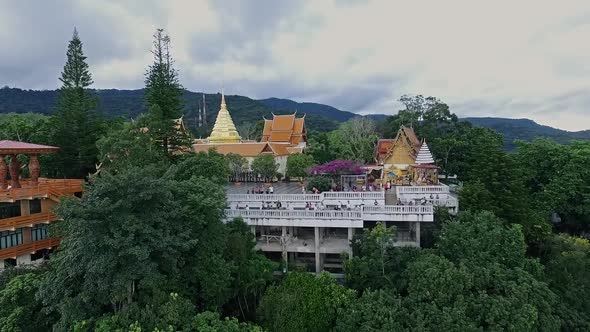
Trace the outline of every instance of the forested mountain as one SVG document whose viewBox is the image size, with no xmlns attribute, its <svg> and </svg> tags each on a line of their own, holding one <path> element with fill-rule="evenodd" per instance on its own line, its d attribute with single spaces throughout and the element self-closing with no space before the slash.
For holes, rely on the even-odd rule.
<svg viewBox="0 0 590 332">
<path fill-rule="evenodd" d="M 341 122 L 348 120 L 358 115 L 354 113 L 340 110 L 329 105 L 306 102 L 297 102 L 288 99 L 272 98 L 268 98 L 259 100 L 258 101 L 263 104 L 274 109 L 279 109 L 308 114 L 315 114 L 327 117 L 327 118 Z"/>
<path fill-rule="evenodd" d="M 270 118 L 273 112 L 277 114 L 286 114 L 296 111 L 300 114 L 306 114 L 306 123 L 309 129 L 320 131 L 329 131 L 335 129 L 339 123 L 355 117 L 355 113 L 340 110 L 331 106 L 317 103 L 297 102 L 287 99 L 271 98 L 259 100 L 254 100 L 244 96 L 232 95 L 226 97 L 231 114 L 237 126 L 241 126 L 245 123 L 256 123 L 259 127 L 263 117 Z M 566 143 L 573 140 L 585 140 L 590 139 L 590 130 L 575 132 L 570 132 L 538 124 L 528 119 L 515 119 L 484 117 L 468 117 L 463 119 L 477 126 L 492 128 L 504 136 L 505 145 L 509 149 L 513 148 L 515 139 L 530 141 L 537 137 L 544 137 L 552 139 L 560 143 Z M 0 113 L 26 113 L 31 112 L 47 114 L 51 114 L 56 101 L 57 91 L 53 90 L 26 90 L 5 87 L 0 89 Z M 127 90 L 107 89 L 103 90 L 93 90 L 99 99 L 99 110 L 108 117 L 116 117 L 135 118 L 146 111 L 143 89 Z M 202 99 L 202 93 L 185 90 L 183 98 L 185 107 L 184 112 L 186 125 L 198 135 L 205 136 L 210 130 L 215 120 L 220 105 L 220 94 L 205 94 L 207 106 L 207 127 L 197 130 L 197 111 Z M 379 113 L 366 116 L 380 122 L 387 116 Z"/>
<path fill-rule="evenodd" d="M 482 127 L 490 128 L 495 130 L 503 135 L 505 144 L 508 149 L 515 148 L 514 140 L 519 139 L 519 140 L 530 141 L 538 137 L 542 137 L 549 138 L 563 144 L 567 143 L 573 140 L 590 140 L 590 130 L 574 132 L 567 131 L 539 124 L 529 119 L 515 119 L 488 117 L 468 117 L 462 119 L 470 122 L 474 125 Z"/>
<path fill-rule="evenodd" d="M 4 87 L 0 89 L 0 113 L 35 113 L 52 114 L 57 96 L 57 90 L 48 90 L 38 91 Z M 100 89 L 93 91 L 99 98 L 98 109 L 108 118 L 116 117 L 135 118 L 147 111 L 143 89 L 131 90 Z M 227 95 L 226 100 L 233 119 L 236 125 L 240 126 L 246 123 L 261 123 L 263 117 L 272 118 L 272 113 L 279 114 L 286 114 L 292 111 L 270 107 L 247 97 L 236 95 Z M 186 125 L 198 135 L 208 133 L 213 125 L 219 109 L 221 94 L 205 94 L 207 109 L 207 128 L 196 129 L 199 104 L 203 101 L 203 93 L 194 92 L 185 90 L 183 96 L 185 121 Z M 328 131 L 337 128 L 338 122 L 326 117 L 316 114 L 306 114 L 306 123 L 309 129 L 321 131 Z"/>
</svg>

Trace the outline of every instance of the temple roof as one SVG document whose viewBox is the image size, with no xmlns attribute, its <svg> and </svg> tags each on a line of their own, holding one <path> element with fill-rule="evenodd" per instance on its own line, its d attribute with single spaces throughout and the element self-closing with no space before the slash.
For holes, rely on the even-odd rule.
<svg viewBox="0 0 590 332">
<path fill-rule="evenodd" d="M 21 142 L 17 141 L 5 140 L 0 140 L 0 154 L 6 155 L 9 154 L 34 154 L 55 153 L 60 149 L 57 147 Z"/>
<path fill-rule="evenodd" d="M 426 142 L 427 141 L 424 141 L 417 155 L 415 163 L 420 165 L 427 164 L 434 164 L 434 160 Z"/>
<path fill-rule="evenodd" d="M 220 109 L 210 136 L 209 137 L 209 142 L 214 143 L 239 143 L 241 139 L 237 130 L 234 124 L 226 105 L 224 94 L 222 93 Z"/>
<path fill-rule="evenodd" d="M 398 131 L 394 139 L 379 139 L 376 146 L 375 151 L 375 161 L 380 164 L 384 162 L 384 160 L 388 158 L 397 144 L 406 144 L 410 147 L 412 158 L 417 155 L 419 149 L 421 144 L 416 135 L 413 129 L 409 127 L 402 126 Z"/>
<path fill-rule="evenodd" d="M 254 157 L 266 153 L 270 153 L 276 156 L 282 156 L 302 152 L 298 150 L 291 151 L 288 145 L 279 143 L 259 142 L 240 142 L 238 143 L 220 143 L 198 144 L 193 144 L 193 150 L 196 152 L 205 152 L 214 149 L 219 153 L 225 155 L 232 153 L 245 157 Z"/>
<path fill-rule="evenodd" d="M 288 143 L 294 145 L 307 141 L 305 125 L 305 117 L 296 118 L 296 114 L 284 115 L 274 115 L 272 120 L 265 119 L 263 134 L 261 140 L 263 142 Z"/>
</svg>

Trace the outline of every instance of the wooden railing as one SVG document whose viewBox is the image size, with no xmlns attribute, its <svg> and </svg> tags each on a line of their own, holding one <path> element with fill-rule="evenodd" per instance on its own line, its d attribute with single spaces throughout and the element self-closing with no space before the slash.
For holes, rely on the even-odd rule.
<svg viewBox="0 0 590 332">
<path fill-rule="evenodd" d="M 26 216 L 22 216 L 14 217 L 10 218 L 0 219 L 0 231 L 10 229 L 14 229 L 22 227 L 29 227 L 35 224 L 48 222 L 52 221 L 56 219 L 56 214 L 49 212 L 43 212 L 39 213 L 33 214 Z"/>
<path fill-rule="evenodd" d="M 47 238 L 45 239 L 15 246 L 4 249 L 0 249 L 0 260 L 11 258 L 15 258 L 18 256 L 26 254 L 31 254 L 41 249 L 48 249 L 57 246 L 59 243 L 59 239 L 53 238 Z"/>
<path fill-rule="evenodd" d="M 46 197 L 50 196 L 59 197 L 73 194 L 82 191 L 84 180 L 80 179 L 47 179 L 41 178 L 36 185 L 25 179 L 20 181 L 21 185 L 21 188 L 16 188 L 0 189 L 0 201 L 14 201 L 24 199 L 28 199 L 40 197 Z"/>
</svg>

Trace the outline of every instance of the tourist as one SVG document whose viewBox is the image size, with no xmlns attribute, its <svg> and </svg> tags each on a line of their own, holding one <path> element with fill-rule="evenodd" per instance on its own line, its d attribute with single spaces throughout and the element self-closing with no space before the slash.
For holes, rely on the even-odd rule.
<svg viewBox="0 0 590 332">
<path fill-rule="evenodd" d="M 272 194 L 274 193 L 274 189 L 272 185 L 270 185 L 268 189 L 269 193 Z"/>
<path fill-rule="evenodd" d="M 378 205 L 378 201 L 376 199 L 374 202 L 375 207 L 376 206 Z"/>
<path fill-rule="evenodd" d="M 248 188 L 247 192 L 248 196 L 250 194 L 250 190 Z"/>
<path fill-rule="evenodd" d="M 306 194 L 306 191 L 305 186 L 302 186 L 302 194 Z"/>
</svg>

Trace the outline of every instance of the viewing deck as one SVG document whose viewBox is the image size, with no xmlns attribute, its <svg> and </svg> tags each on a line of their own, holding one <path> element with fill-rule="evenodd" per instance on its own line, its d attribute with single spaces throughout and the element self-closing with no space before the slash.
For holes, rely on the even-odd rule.
<svg viewBox="0 0 590 332">
<path fill-rule="evenodd" d="M 15 230 L 16 228 L 27 227 L 32 227 L 36 224 L 44 223 L 48 223 L 56 219 L 56 214 L 49 212 L 42 212 L 24 216 L 20 216 L 2 219 L 0 219 L 0 231 L 9 230 Z"/>
<path fill-rule="evenodd" d="M 53 199 L 57 199 L 62 196 L 72 195 L 75 193 L 83 191 L 84 180 L 80 179 L 53 179 L 39 178 L 38 183 L 34 184 L 29 180 L 20 180 L 21 188 L 13 188 L 9 187 L 5 189 L 0 189 L 0 202 L 12 202 L 23 199 L 48 198 Z"/>
<path fill-rule="evenodd" d="M 270 209 L 263 210 L 257 209 L 226 209 L 225 214 L 227 219 L 232 219 L 236 217 L 242 217 L 249 225 L 268 226 L 287 226 L 310 227 L 343 227 L 362 228 L 364 221 L 424 222 L 433 222 L 433 206 L 429 205 L 421 206 L 409 206 L 395 205 L 393 206 L 366 206 L 356 210 L 292 210 Z"/>
<path fill-rule="evenodd" d="M 11 258 L 15 259 L 18 256 L 26 254 L 33 254 L 37 251 L 43 249 L 51 249 L 59 244 L 59 239 L 53 238 L 47 238 L 37 241 L 35 241 L 10 247 L 5 249 L 0 249 L 0 260 Z"/>
</svg>

